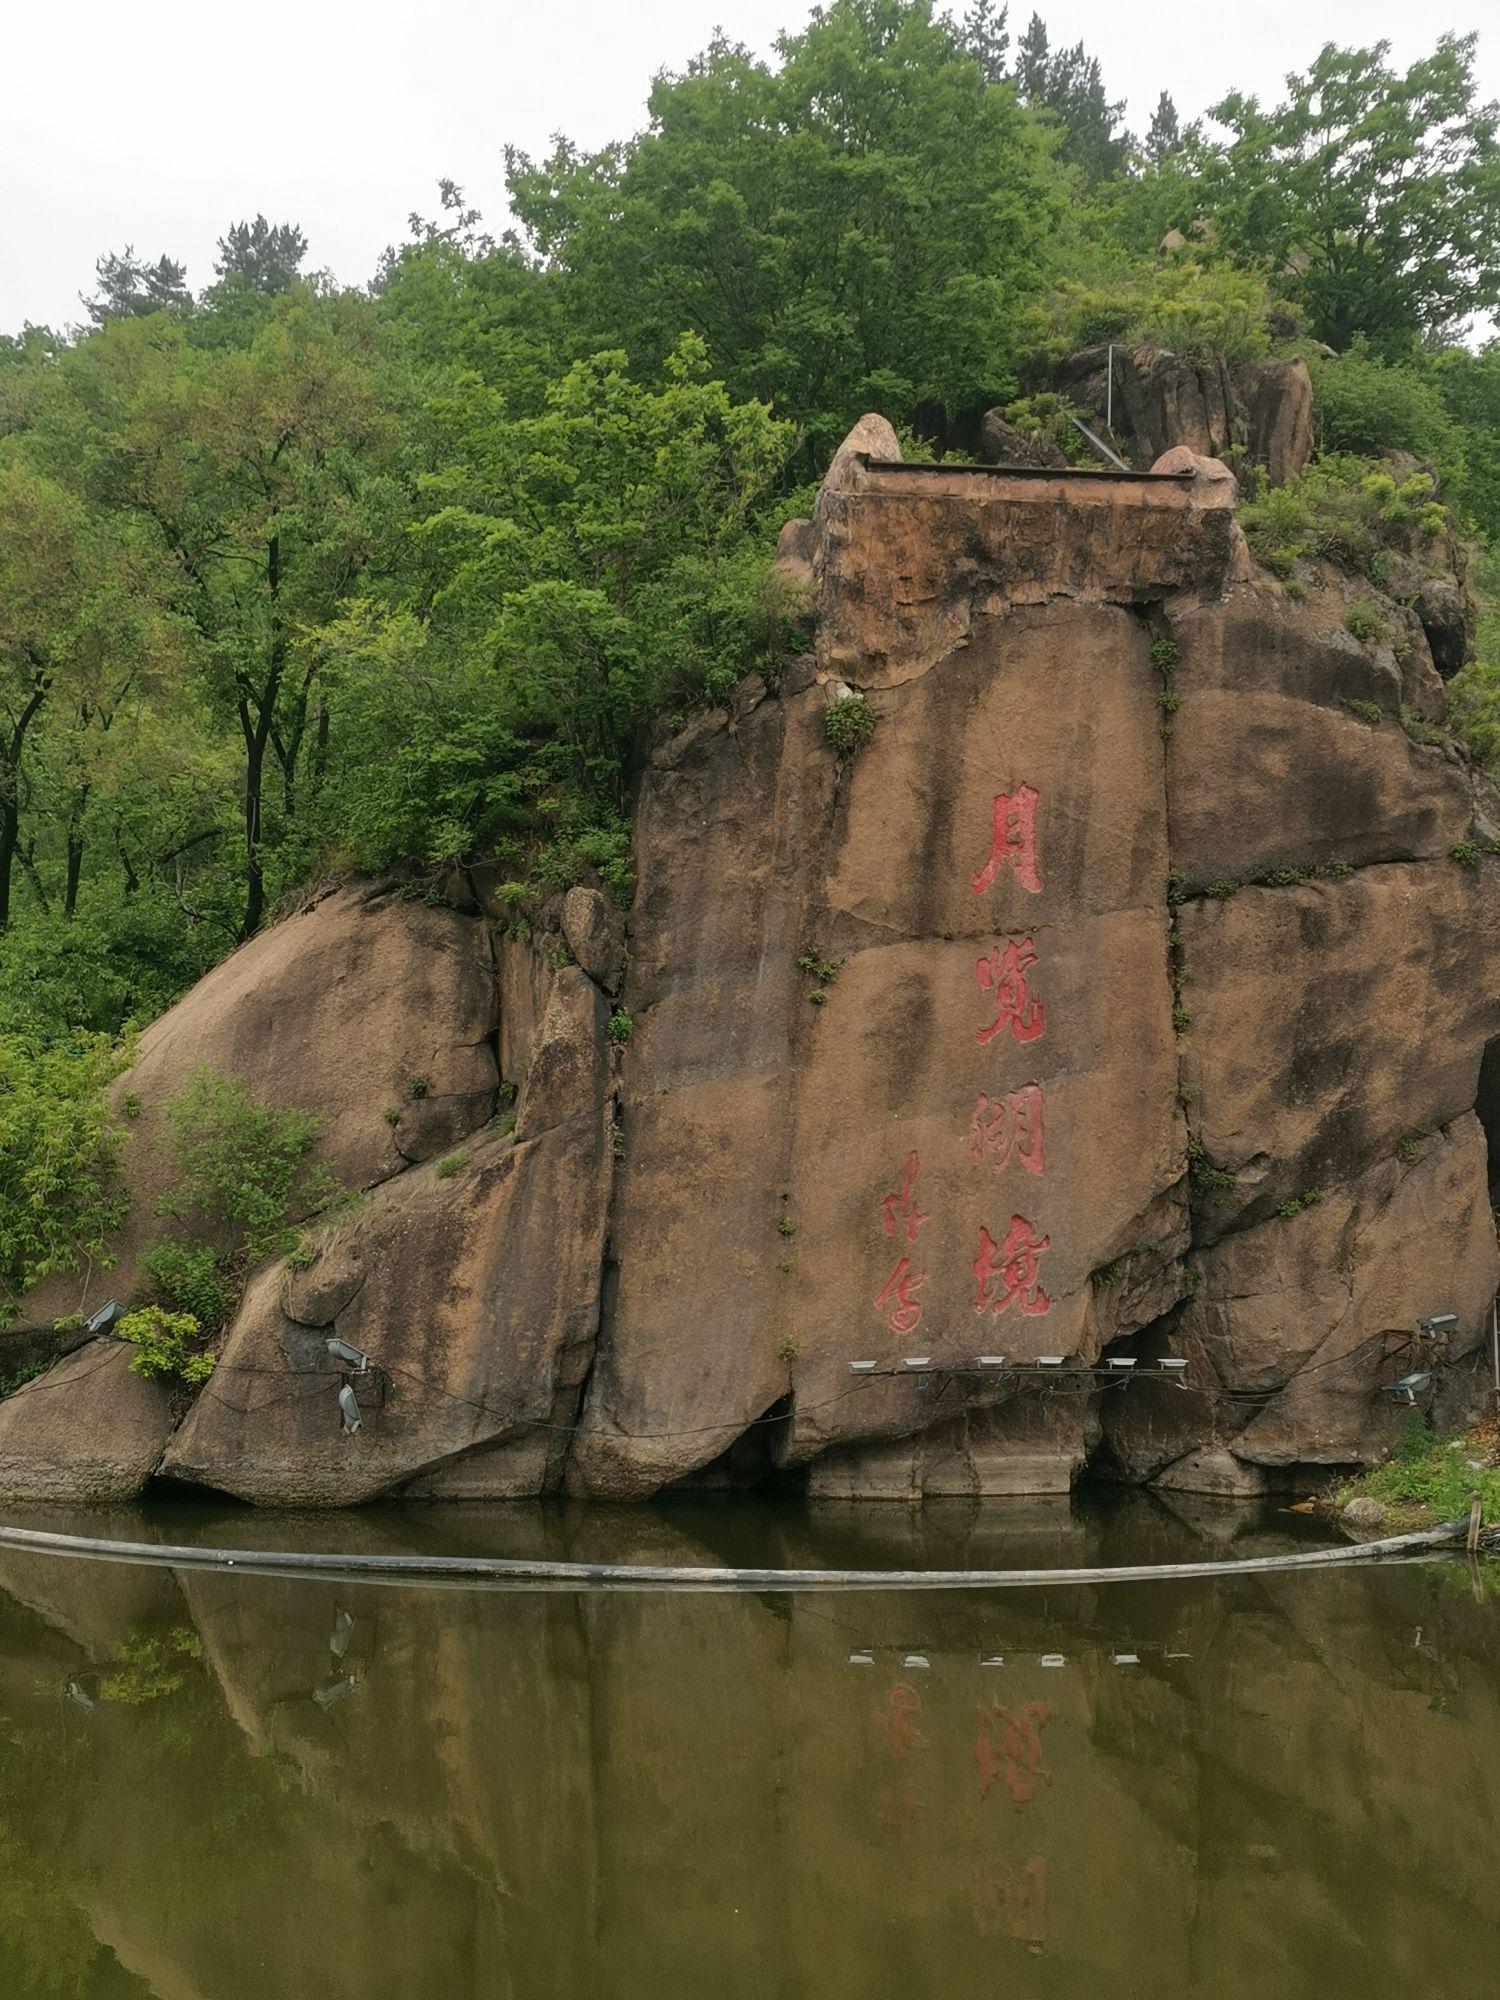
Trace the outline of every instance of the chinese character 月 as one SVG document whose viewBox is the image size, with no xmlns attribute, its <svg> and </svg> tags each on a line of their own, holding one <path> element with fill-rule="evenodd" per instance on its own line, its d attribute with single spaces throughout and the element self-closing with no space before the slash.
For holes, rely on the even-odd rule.
<svg viewBox="0 0 1500 2000">
<path fill-rule="evenodd" d="M 1002 1098 L 992 1099 L 981 1092 L 971 1115 L 970 1157 L 973 1164 L 983 1164 L 988 1154 L 997 1173 L 1003 1171 L 1013 1158 L 1031 1174 L 1040 1175 L 1044 1173 L 1043 1094 L 1040 1085 L 1028 1084 Z"/>
<path fill-rule="evenodd" d="M 977 1031 L 976 1040 L 984 1046 L 1009 1028 L 1017 1042 L 1024 1043 L 1040 1037 L 1044 1031 L 1044 1010 L 1041 1001 L 1030 993 L 1026 974 L 1037 962 L 1037 954 L 1032 939 L 1008 940 L 1003 948 L 997 945 L 975 964 L 976 981 L 995 996 L 996 1018 L 990 1026 Z"/>
<path fill-rule="evenodd" d="M 986 1229 L 981 1226 L 979 1249 L 972 1267 L 976 1281 L 975 1312 L 1000 1315 L 1014 1302 L 1024 1316 L 1045 1316 L 1051 1304 L 1039 1281 L 1039 1258 L 1049 1248 L 1050 1237 L 1035 1238 L 1031 1225 L 1021 1215 L 1014 1215 L 1003 1245 L 998 1247 Z"/>
<path fill-rule="evenodd" d="M 1021 886 L 1031 893 L 1038 893 L 1042 886 L 1036 859 L 1036 819 L 1039 793 L 1023 782 L 1013 794 L 996 794 L 993 803 L 992 849 L 988 861 L 971 879 L 975 894 L 983 894 L 992 884 L 1003 867 L 1010 867 Z"/>
</svg>

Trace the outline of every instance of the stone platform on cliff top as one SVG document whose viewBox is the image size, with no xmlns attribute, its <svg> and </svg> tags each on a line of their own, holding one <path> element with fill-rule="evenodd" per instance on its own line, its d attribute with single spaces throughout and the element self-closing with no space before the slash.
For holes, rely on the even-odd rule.
<svg viewBox="0 0 1500 2000">
<path fill-rule="evenodd" d="M 246 1076 L 260 1095 L 322 1112 L 334 1163 L 374 1198 L 302 1268 L 255 1272 L 211 1383 L 186 1415 L 155 1398 L 120 1404 L 140 1448 L 79 1449 L 116 1493 L 156 1469 L 262 1502 L 349 1502 L 392 1491 L 483 1498 L 551 1491 L 639 1499 L 674 1483 L 737 1484 L 803 1469 L 814 1494 L 886 1497 L 1062 1491 L 1083 1465 L 1191 1491 L 1263 1491 L 1387 1451 L 1401 1416 L 1384 1393 L 1421 1313 L 1457 1311 L 1462 1351 L 1480 1339 L 1500 1272 L 1488 1194 L 1480 1061 L 1500 1029 L 1500 877 L 1492 803 L 1455 750 L 1415 740 L 1401 718 L 1442 712 L 1431 655 L 1356 642 L 1334 583 L 1297 600 L 1250 565 L 1226 468 L 1179 449 L 1147 476 L 903 466 L 889 425 L 867 417 L 836 456 L 812 519 L 782 532 L 781 569 L 809 593 L 811 646 L 773 688 L 754 682 L 654 750 L 635 813 L 636 897 L 626 925 L 592 889 L 549 906 L 528 938 L 507 926 L 475 868 L 441 913 L 366 888 L 323 901 L 242 949 L 149 1033 L 128 1088 L 144 1101 L 126 1167 L 137 1202 L 117 1271 L 47 1291 L 41 1316 L 142 1288 L 136 1265 L 163 1170 L 153 1135 L 190 1059 Z M 1187 1357 L 1187 1385 L 945 1376 L 978 1355 Z M 25 1450 L 52 1380 L 0 1404 L 0 1494 L 57 1496 L 59 1475 Z M 374 1357 L 362 1431 L 340 1431 L 333 1333 Z M 829 708 L 857 692 L 876 715 L 872 740 L 850 758 L 829 747 Z M 444 1079 L 409 1136 L 381 1116 L 416 1071 Z M 895 1369 L 912 1352 L 933 1357 L 926 1379 L 850 1374 L 856 1357 Z M 369 974 L 302 980 L 333 951 Z M 634 1024 L 623 1050 L 606 1033 L 616 1003 Z M 494 1113 L 519 1092 L 513 1133 Z"/>
</svg>

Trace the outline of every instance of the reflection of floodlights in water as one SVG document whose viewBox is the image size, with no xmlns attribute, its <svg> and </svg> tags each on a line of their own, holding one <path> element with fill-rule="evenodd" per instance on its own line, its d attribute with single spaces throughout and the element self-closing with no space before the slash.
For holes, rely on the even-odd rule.
<svg viewBox="0 0 1500 2000">
<path fill-rule="evenodd" d="M 326 1710 L 352 1693 L 357 1685 L 357 1680 L 353 1674 L 331 1683 L 321 1686 L 312 1692 L 312 1699 L 321 1709 Z"/>
<path fill-rule="evenodd" d="M 366 1353 L 337 1337 L 329 1337 L 326 1342 L 327 1350 L 330 1356 L 358 1369 L 363 1372 L 369 1368 L 369 1358 Z"/>
<path fill-rule="evenodd" d="M 123 1309 L 117 1301 L 109 1300 L 98 1308 L 94 1314 L 84 1323 L 83 1331 L 86 1335 L 95 1336 L 108 1332 L 123 1315 Z"/>
<path fill-rule="evenodd" d="M 346 1382 L 339 1391 L 338 1402 L 345 1434 L 351 1435 L 360 1430 L 362 1426 L 361 1412 L 352 1386 Z"/>
<path fill-rule="evenodd" d="M 342 1660 L 348 1648 L 354 1627 L 354 1619 L 347 1611 L 341 1609 L 337 1614 L 333 1630 L 329 1642 L 330 1653 L 335 1660 Z"/>
<path fill-rule="evenodd" d="M 88 1694 L 76 1678 L 68 1681 L 66 1685 L 66 1692 L 69 1699 L 87 1710 L 93 1710 L 97 1705 L 95 1699 Z"/>
<path fill-rule="evenodd" d="M 1427 1339 L 1439 1339 L 1457 1332 L 1459 1325 L 1458 1315 L 1451 1312 L 1443 1312 L 1420 1318 L 1418 1322 L 1418 1331 L 1420 1336 Z"/>
<path fill-rule="evenodd" d="M 1431 1371 L 1414 1371 L 1385 1386 L 1382 1392 L 1396 1402 L 1409 1406 L 1414 1406 L 1418 1395 L 1427 1389 L 1432 1379 Z"/>
<path fill-rule="evenodd" d="M 931 1666 L 928 1657 L 918 1654 L 910 1654 L 904 1657 L 902 1664 L 904 1669 L 915 1670 L 925 1670 Z"/>
<path fill-rule="evenodd" d="M 874 1654 L 868 1651 L 857 1651 L 849 1654 L 848 1661 L 852 1665 L 875 1665 Z"/>
</svg>

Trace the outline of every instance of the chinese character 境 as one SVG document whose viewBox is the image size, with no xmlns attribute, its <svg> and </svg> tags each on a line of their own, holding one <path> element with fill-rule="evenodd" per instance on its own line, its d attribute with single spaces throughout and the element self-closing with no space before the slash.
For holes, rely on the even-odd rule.
<svg viewBox="0 0 1500 2000">
<path fill-rule="evenodd" d="M 1020 1215 L 1014 1215 L 1003 1245 L 998 1248 L 986 1229 L 981 1226 L 979 1250 L 972 1267 L 976 1281 L 975 1312 L 1000 1315 L 1014 1302 L 1023 1316 L 1041 1316 L 1049 1312 L 1050 1302 L 1039 1281 L 1039 1258 L 1049 1247 L 1050 1237 L 1035 1238 L 1031 1225 Z"/>
</svg>

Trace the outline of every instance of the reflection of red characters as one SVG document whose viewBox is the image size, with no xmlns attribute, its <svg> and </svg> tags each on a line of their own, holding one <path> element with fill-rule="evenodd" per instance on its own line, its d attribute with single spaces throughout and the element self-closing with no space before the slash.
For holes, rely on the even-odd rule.
<svg viewBox="0 0 1500 2000">
<path fill-rule="evenodd" d="M 904 1162 L 902 1187 L 899 1194 L 887 1194 L 881 1201 L 884 1234 L 888 1236 L 894 1235 L 898 1216 L 902 1219 L 907 1241 L 915 1244 L 920 1226 L 929 1216 L 917 1209 L 915 1188 L 921 1169 L 918 1153 L 911 1151 Z"/>
<path fill-rule="evenodd" d="M 1003 1171 L 1013 1158 L 1031 1174 L 1040 1175 L 1044 1172 L 1043 1095 L 1040 1085 L 1028 1084 L 1002 1098 L 992 1099 L 981 1092 L 971 1115 L 970 1158 L 975 1165 L 982 1164 L 989 1153 L 997 1173 Z"/>
<path fill-rule="evenodd" d="M 996 794 L 993 804 L 992 850 L 989 860 L 971 880 L 975 894 L 982 894 L 991 886 L 1002 867 L 1010 867 L 1021 886 L 1032 893 L 1038 893 L 1042 886 L 1037 867 L 1035 842 L 1038 792 L 1023 782 L 1013 794 Z"/>
<path fill-rule="evenodd" d="M 888 1324 L 894 1333 L 905 1337 L 915 1331 L 923 1316 L 923 1304 L 913 1296 L 925 1281 L 925 1273 L 912 1273 L 910 1258 L 902 1257 L 874 1303 L 877 1310 L 884 1311 L 889 1307 Z"/>
<path fill-rule="evenodd" d="M 894 1757 L 903 1762 L 911 1751 L 923 1747 L 923 1739 L 914 1725 L 921 1709 L 920 1697 L 909 1684 L 897 1683 L 889 1691 L 883 1705 L 877 1704 L 874 1710 L 875 1718 Z"/>
<path fill-rule="evenodd" d="M 986 1229 L 981 1226 L 979 1249 L 972 1267 L 976 1281 L 975 1313 L 1002 1314 L 1013 1301 L 1024 1316 L 1039 1316 L 1047 1314 L 1051 1303 L 1039 1283 L 1039 1256 L 1049 1248 L 1050 1237 L 1035 1238 L 1031 1225 L 1021 1216 L 1014 1215 L 1003 1246 L 998 1248 Z"/>
<path fill-rule="evenodd" d="M 981 1774 L 981 1796 L 987 1796 L 995 1778 L 994 1753 L 990 1737 L 991 1721 L 1004 1725 L 1001 1746 L 1006 1784 L 1015 1805 L 1030 1804 L 1040 1784 L 1051 1781 L 1041 1762 L 1040 1730 L 1050 1721 L 1050 1710 L 1045 1702 L 1027 1702 L 1014 1712 L 998 1703 L 991 1709 L 979 1708 L 979 1733 L 974 1752 Z"/>
<path fill-rule="evenodd" d="M 988 1028 L 978 1029 L 976 1039 L 982 1046 L 1009 1029 L 1017 1042 L 1024 1043 L 1040 1037 L 1044 1031 L 1043 1003 L 1030 993 L 1025 974 L 1037 963 L 1037 954 L 1031 937 L 1020 941 L 1008 940 L 1003 948 L 997 945 L 975 964 L 975 976 L 981 987 L 992 991 L 996 1004 L 996 1019 Z"/>
</svg>

